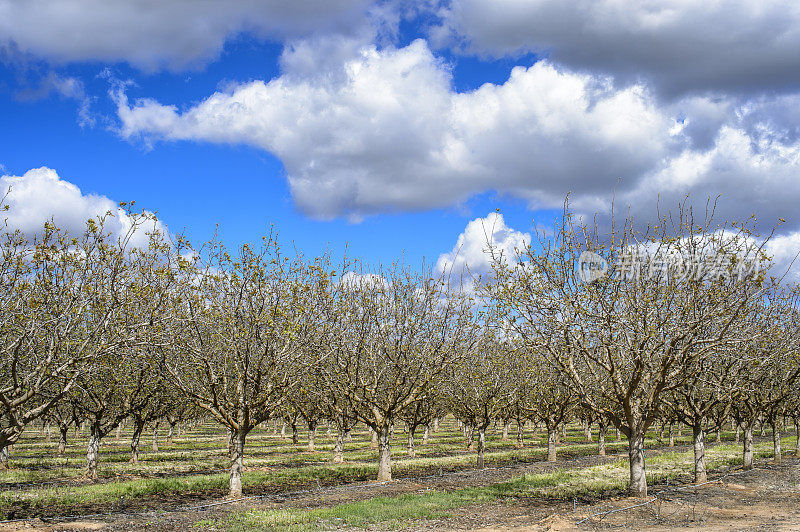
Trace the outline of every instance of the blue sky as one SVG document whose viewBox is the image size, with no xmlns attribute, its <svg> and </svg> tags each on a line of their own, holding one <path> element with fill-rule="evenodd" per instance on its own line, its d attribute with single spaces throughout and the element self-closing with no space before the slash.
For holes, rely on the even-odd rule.
<svg viewBox="0 0 800 532">
<path fill-rule="evenodd" d="M 138 206 L 155 212 L 173 232 L 186 232 L 196 243 L 211 238 L 219 223 L 219 234 L 229 246 L 258 240 L 274 223 L 286 244 L 291 242 L 307 253 L 319 254 L 329 246 L 339 253 L 346 245 L 352 254 L 374 263 L 387 263 L 405 257 L 410 264 L 419 265 L 423 259 L 435 262 L 440 254 L 450 250 L 468 221 L 500 208 L 509 224 L 521 230 L 531 230 L 533 215 L 524 201 L 488 192 L 451 207 L 413 212 L 391 212 L 371 216 L 357 224 L 342 218 L 321 221 L 305 215 L 293 205 L 281 161 L 267 152 L 241 145 L 218 145 L 201 142 L 161 143 L 151 147 L 140 142 L 124 140 L 114 133 L 114 105 L 107 94 L 109 82 L 97 78 L 106 67 L 97 65 L 58 69 L 62 76 L 80 76 L 95 100 L 92 105 L 98 123 L 93 126 L 79 124 L 77 101 L 54 94 L 32 100 L 21 100 L 13 68 L 2 68 L 3 91 L 0 95 L 0 116 L 4 116 L 0 130 L 0 157 L 6 174 L 22 175 L 31 168 L 46 166 L 57 170 L 60 177 L 78 186 L 84 194 L 102 195 L 120 201 L 135 201 Z M 132 90 L 178 105 L 190 104 L 214 91 L 220 80 L 263 78 L 251 63 L 265 63 L 264 74 L 275 75 L 278 51 L 274 45 L 247 43 L 242 52 L 237 45 L 206 71 L 177 74 L 142 75 L 120 64 L 114 70 L 127 79 L 135 79 L 137 86 Z M 476 73 L 472 69 L 464 75 L 464 83 L 474 83 Z M 243 63 L 239 52 L 251 62 Z"/>
<path fill-rule="evenodd" d="M 40 221 L 63 212 L 90 213 L 105 201 L 131 201 L 158 214 L 171 232 L 185 231 L 195 242 L 209 238 L 219 223 L 221 237 L 231 246 L 255 240 L 274 223 L 285 240 L 314 255 L 329 246 L 379 264 L 405 257 L 409 264 L 432 263 L 470 235 L 467 224 L 499 209 L 503 217 L 495 238 L 516 243 L 538 223 L 552 222 L 568 192 L 578 213 L 608 217 L 614 187 L 618 204 L 644 219 L 653 214 L 655 203 L 676 205 L 688 193 L 696 206 L 721 194 L 721 217 L 738 220 L 757 213 L 765 228 L 784 217 L 775 254 L 784 258 L 800 247 L 800 163 L 800 10 L 792 2 L 722 2 L 709 7 L 670 1 L 634 3 L 624 10 L 610 0 L 593 3 L 514 0 L 343 1 L 299 0 L 295 3 L 238 1 L 200 6 L 185 0 L 160 5 L 132 2 L 110 5 L 94 0 L 53 0 L 33 6 L 20 0 L 0 0 L 0 171 L 4 185 L 29 186 L 24 212 Z M 42 166 L 53 170 L 57 178 L 27 173 Z M 78 187 L 82 195 L 63 193 L 69 183 Z"/>
<path fill-rule="evenodd" d="M 295 245 L 306 253 L 317 254 L 329 248 L 341 254 L 346 245 L 349 253 L 375 264 L 404 259 L 410 265 L 434 264 L 440 254 L 449 251 L 469 220 L 500 209 L 509 225 L 526 232 L 533 228 L 533 215 L 525 201 L 488 191 L 451 207 L 408 212 L 396 211 L 373 215 L 357 223 L 343 219 L 318 220 L 303 214 L 293 205 L 282 162 L 268 152 L 247 146 L 194 142 L 148 145 L 140 141 L 120 139 L 114 130 L 117 126 L 114 103 L 108 93 L 112 86 L 110 79 L 131 81 L 130 96 L 141 95 L 181 107 L 198 102 L 225 84 L 278 77 L 282 44 L 241 35 L 227 43 L 219 58 L 197 70 L 143 72 L 123 62 L 106 64 L 95 61 L 53 67 L 42 60 L 21 66 L 7 62 L 0 66 L 0 114 L 3 118 L 0 130 L 0 160 L 5 174 L 21 175 L 32 168 L 46 166 L 57 170 L 60 177 L 78 186 L 84 194 L 103 195 L 118 201 L 135 201 L 139 207 L 156 212 L 172 232 L 184 232 L 198 243 L 211 237 L 219 224 L 219 234 L 229 246 L 256 241 L 275 224 L 285 244 Z M 443 52 L 442 56 L 452 67 L 454 89 L 461 91 L 471 90 L 487 82 L 503 82 L 517 61 L 480 59 Z M 79 79 L 91 104 L 92 124 L 81 123 L 79 100 L 53 92 L 31 96 L 26 93 L 39 90 L 43 77 L 53 72 L 62 78 Z M 404 25 L 404 33 L 397 37 L 398 44 L 418 36 L 420 29 Z M 542 218 L 553 219 L 557 212 L 543 211 Z"/>
</svg>

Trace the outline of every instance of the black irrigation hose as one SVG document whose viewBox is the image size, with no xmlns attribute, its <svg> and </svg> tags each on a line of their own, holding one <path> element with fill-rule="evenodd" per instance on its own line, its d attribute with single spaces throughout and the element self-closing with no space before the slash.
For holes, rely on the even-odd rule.
<svg viewBox="0 0 800 532">
<path fill-rule="evenodd" d="M 770 470 L 766 468 L 758 468 L 754 467 L 750 469 L 727 473 L 716 479 L 707 481 L 699 484 L 694 484 L 676 487 L 667 487 L 655 493 L 652 499 L 648 501 L 627 507 L 619 508 L 602 512 L 598 512 L 576 522 L 576 526 L 581 524 L 595 517 L 605 516 L 611 514 L 636 508 L 649 505 L 656 501 L 661 500 L 660 495 L 668 491 L 677 491 L 695 488 L 705 485 L 715 483 L 721 483 L 722 479 L 731 476 L 747 473 L 759 469 Z"/>
<path fill-rule="evenodd" d="M 324 488 L 328 491 L 342 491 L 356 489 L 374 488 L 395 481 L 413 481 L 450 476 L 467 475 L 489 470 L 500 470 L 518 467 L 520 462 L 511 465 L 488 468 L 443 472 L 440 465 L 438 474 L 419 477 L 404 477 L 395 479 L 391 481 L 362 483 Z M 188 507 L 177 507 L 170 510 L 158 510 L 157 513 L 175 513 L 212 507 L 229 504 L 246 500 L 285 499 L 295 497 L 299 495 L 312 493 L 322 489 L 317 478 L 317 489 L 309 489 L 277 494 L 249 496 L 236 499 L 216 502 Z M 49 517 L 32 517 L 4 520 L 0 520 L 0 524 L 38 520 L 47 521 L 65 521 L 77 519 L 85 519 L 117 515 L 136 516 L 152 515 L 156 510 L 150 510 L 130 513 L 121 510 L 100 513 Z M 654 501 L 648 502 L 625 508 L 598 513 L 576 523 L 579 524 L 595 516 L 605 515 L 649 504 Z M 736 473 L 729 473 L 717 479 L 703 484 L 718 482 L 725 477 L 750 471 L 746 470 Z M 668 489 L 677 490 L 700 486 L 701 485 L 688 485 L 684 487 L 668 488 L 657 493 L 662 493 Z M 576 461 L 589 456 L 580 454 L 575 457 Z M 621 453 L 617 455 L 609 455 L 608 458 L 625 454 Z"/>
<path fill-rule="evenodd" d="M 310 494 L 323 489 L 329 492 L 368 489 L 388 484 L 392 482 L 409 481 L 415 481 L 454 476 L 462 476 L 474 474 L 478 472 L 510 469 L 519 467 L 520 463 L 516 463 L 511 465 L 494 467 L 443 472 L 440 466 L 438 474 L 415 477 L 405 477 L 397 478 L 392 481 L 357 483 L 340 486 L 334 486 L 322 488 L 317 480 L 317 488 L 301 490 L 276 494 L 251 496 L 186 507 L 177 507 L 170 510 L 158 510 L 157 513 L 175 513 L 202 509 L 235 503 L 246 500 L 289 499 L 302 495 Z M 85 519 L 118 515 L 135 516 L 150 515 L 157 511 L 151 510 L 136 512 L 127 512 L 121 510 L 93 514 L 73 515 L 49 517 L 33 517 L 5 520 L 0 520 L 0 524 L 31 521 L 39 519 L 43 521 L 65 521 L 77 519 Z M 584 456 L 578 456 L 577 459 L 584 458 Z"/>
<path fill-rule="evenodd" d="M 0 520 L 0 524 L 38 520 L 46 521 L 63 521 L 120 515 L 131 516 L 140 516 L 151 515 L 155 513 L 175 513 L 208 508 L 240 502 L 246 500 L 285 499 L 295 497 L 299 495 L 308 494 L 324 489 L 328 491 L 341 491 L 351 489 L 371 488 L 391 483 L 392 481 L 363 484 L 356 484 L 327 488 L 322 488 L 319 484 L 317 489 L 301 490 L 277 494 L 248 496 L 234 499 L 186 507 L 177 507 L 170 510 L 151 510 L 136 512 L 114 511 L 91 514 L 73 515 L 49 517 L 32 517 L 4 520 Z M 408 480 L 417 480 L 421 478 L 431 478 L 433 477 L 400 478 L 395 481 Z"/>
</svg>

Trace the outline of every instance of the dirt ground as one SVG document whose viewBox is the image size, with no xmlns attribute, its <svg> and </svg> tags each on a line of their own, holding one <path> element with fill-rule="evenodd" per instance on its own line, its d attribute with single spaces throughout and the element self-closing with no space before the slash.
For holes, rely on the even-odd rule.
<svg viewBox="0 0 800 532">
<path fill-rule="evenodd" d="M 750 472 L 734 474 L 700 487 L 683 486 L 667 488 L 663 485 L 653 487 L 650 497 L 643 499 L 619 498 L 586 505 L 577 504 L 575 510 L 570 503 L 549 503 L 538 501 L 515 501 L 509 503 L 475 506 L 458 510 L 453 518 L 436 522 L 431 521 L 413 528 L 417 530 L 444 530 L 513 531 L 531 530 L 540 531 L 599 530 L 614 529 L 664 531 L 668 530 L 741 531 L 761 530 L 768 531 L 800 530 L 800 460 L 788 459 L 779 464 L 762 464 Z M 611 514 L 590 516 L 616 509 L 622 510 Z M 650 503 L 635 508 L 623 509 L 654 500 Z M 722 475 L 709 475 L 713 479 Z"/>
<path fill-rule="evenodd" d="M 656 485 L 651 488 L 651 497 L 643 500 L 617 497 L 603 500 L 586 500 L 570 502 L 535 499 L 506 501 L 494 504 L 475 505 L 451 511 L 452 518 L 414 523 L 410 530 L 475 530 L 486 531 L 631 529 L 636 530 L 800 530 L 800 460 L 788 458 L 778 465 L 766 463 L 749 472 L 730 475 L 701 487 Z M 364 483 L 294 492 L 200 508 L 186 506 L 177 511 L 166 512 L 162 510 L 114 514 L 70 520 L 53 521 L 31 520 L 0 525 L 0 532 L 15 530 L 47 531 L 78 530 L 95 530 L 114 531 L 142 529 L 172 531 L 189 529 L 200 520 L 222 516 L 231 511 L 287 507 L 310 508 L 366 499 L 381 495 L 390 496 L 404 493 L 490 484 L 528 473 L 537 473 L 565 467 L 586 467 L 601 462 L 599 457 L 580 457 L 553 464 L 544 463 L 520 464 L 500 468 L 433 475 L 424 478 L 398 479 L 389 483 Z M 583 520 L 592 515 L 653 500 L 649 504 Z M 711 479 L 719 478 L 721 473 L 710 474 Z M 609 456 L 605 460 L 617 460 L 620 456 Z M 218 500 L 202 504 L 216 504 Z"/>
</svg>

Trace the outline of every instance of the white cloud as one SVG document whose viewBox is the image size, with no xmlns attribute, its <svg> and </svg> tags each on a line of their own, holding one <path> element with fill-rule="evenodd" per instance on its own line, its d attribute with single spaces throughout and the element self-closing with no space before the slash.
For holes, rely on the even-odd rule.
<svg viewBox="0 0 800 532">
<path fill-rule="evenodd" d="M 176 0 L 162 1 L 142 0 L 120 1 L 98 0 L 0 0 L 0 48 L 34 55 L 58 62 L 95 60 L 104 62 L 125 61 L 148 70 L 163 68 L 182 69 L 216 58 L 227 40 L 245 32 L 260 38 L 286 39 L 321 32 L 351 31 L 362 25 L 370 4 L 369 0 L 230 0 L 223 2 L 212 0 Z"/>
<path fill-rule="evenodd" d="M 518 251 L 522 253 L 531 241 L 530 235 L 515 230 L 507 226 L 501 213 L 489 213 L 486 217 L 474 219 L 468 223 L 464 231 L 460 234 L 452 251 L 439 255 L 435 270 L 449 278 L 451 285 L 462 285 L 466 290 L 471 290 L 475 280 L 479 278 L 486 280 L 491 277 L 493 260 L 507 261 L 515 259 Z"/>
<path fill-rule="evenodd" d="M 118 101 L 123 136 L 251 144 L 277 154 L 286 166 L 294 200 L 304 211 L 321 218 L 348 215 L 354 218 L 388 209 L 411 209 L 447 204 L 453 196 L 465 198 L 470 191 L 452 180 L 447 141 L 451 104 L 448 72 L 420 40 L 405 48 L 379 51 L 372 47 L 358 49 L 333 71 L 323 68 L 316 77 L 308 78 L 291 70 L 267 83 L 260 81 L 243 84 L 215 94 L 184 113 L 151 100 L 138 100 L 132 108 L 122 94 Z M 306 64 L 295 56 L 296 48 L 287 52 L 283 62 L 287 65 Z"/>
<path fill-rule="evenodd" d="M 580 207 L 607 206 L 610 191 L 619 178 L 623 178 L 619 196 L 648 202 L 651 209 L 657 192 L 698 190 L 701 201 L 731 188 L 737 209 L 753 197 L 742 185 L 763 174 L 782 183 L 784 197 L 798 198 L 800 190 L 789 178 L 797 169 L 795 137 L 775 136 L 774 120 L 786 115 L 775 100 L 742 103 L 732 98 L 694 97 L 663 107 L 641 84 L 614 90 L 610 80 L 569 72 L 542 61 L 529 68 L 515 68 L 506 84 L 489 84 L 469 93 L 452 92 L 448 68 L 434 57 L 423 41 L 417 41 L 402 49 L 353 48 L 351 43 L 342 43 L 343 64 L 327 64 L 316 77 L 308 77 L 314 69 L 306 66 L 316 56 L 302 45 L 286 53 L 284 75 L 269 82 L 254 81 L 214 95 L 182 113 L 177 108 L 142 99 L 131 106 L 123 93 L 118 96 L 123 136 L 252 144 L 276 154 L 284 161 L 295 202 L 307 213 L 322 218 L 346 215 L 355 218 L 377 212 L 452 205 L 474 194 L 492 188 L 522 196 L 543 207 L 558 205 L 569 190 Z M 647 198 L 633 197 L 646 191 Z M 764 190 L 766 202 L 771 190 Z"/>
<path fill-rule="evenodd" d="M 409 210 L 451 205 L 488 188 L 546 196 L 549 192 L 562 197 L 565 187 L 579 186 L 605 192 L 619 175 L 639 175 L 656 164 L 679 139 L 669 132 L 675 121 L 656 107 L 641 85 L 614 91 L 606 80 L 563 71 L 546 62 L 514 70 L 505 85 L 486 85 L 474 92 L 459 94 L 452 92 L 449 67 L 433 56 L 424 41 L 418 40 L 404 48 L 378 50 L 374 47 L 355 48 L 342 63 L 321 69 L 318 74 L 309 78 L 310 69 L 303 66 L 299 75 L 293 65 L 306 65 L 307 52 L 299 59 L 294 55 L 301 46 L 285 54 L 283 75 L 268 82 L 254 81 L 217 93 L 185 112 L 147 99 L 130 104 L 124 93 L 117 94 L 122 136 L 130 138 L 185 140 L 251 144 L 277 154 L 285 164 L 293 197 L 302 210 L 321 219 L 343 215 L 355 218 L 388 210 Z"/>
<path fill-rule="evenodd" d="M 670 210 L 690 192 L 692 204 L 703 210 L 707 199 L 722 195 L 720 215 L 737 221 L 756 212 L 768 227 L 780 217 L 788 218 L 787 230 L 800 228 L 795 206 L 800 199 L 800 137 L 794 110 L 798 95 L 748 98 L 716 94 L 691 96 L 664 104 L 643 83 L 618 87 L 612 78 L 571 71 L 542 60 L 529 68 L 515 67 L 504 84 L 486 84 L 476 90 L 462 93 L 453 91 L 449 66 L 436 57 L 422 39 L 402 48 L 363 46 L 342 37 L 298 42 L 284 53 L 282 74 L 268 82 L 258 81 L 233 86 L 183 110 L 146 99 L 130 102 L 123 91 L 116 93 L 121 136 L 153 142 L 185 140 L 255 145 L 276 155 L 283 161 L 294 201 L 303 212 L 318 218 L 345 216 L 355 220 L 374 213 L 452 206 L 488 189 L 526 199 L 534 207 L 559 208 L 568 192 L 577 211 L 608 213 L 612 190 L 616 190 L 617 208 L 624 211 L 629 205 L 642 222 L 652 218 L 657 203 Z"/>
<path fill-rule="evenodd" d="M 778 277 L 786 275 L 785 282 L 794 283 L 800 283 L 800 232 L 793 232 L 788 234 L 776 236 L 769 240 L 765 247 L 765 251 L 772 259 L 772 267 L 770 271 L 771 275 Z"/>
<path fill-rule="evenodd" d="M 35 82 L 35 86 L 23 87 L 15 92 L 15 98 L 25 101 L 33 101 L 46 98 L 53 94 L 57 95 L 62 98 L 75 100 L 79 103 L 78 114 L 78 122 L 81 127 L 93 127 L 96 121 L 91 108 L 93 98 L 88 96 L 83 83 L 80 79 L 70 76 L 63 76 L 53 71 L 49 71 Z"/>
<path fill-rule="evenodd" d="M 800 183 L 797 178 L 800 168 L 800 142 L 780 140 L 771 129 L 759 133 L 757 128 L 750 132 L 741 122 L 720 127 L 712 146 L 707 150 L 687 149 L 673 155 L 637 179 L 633 187 L 623 189 L 616 197 L 619 206 L 630 207 L 633 215 L 642 221 L 651 221 L 657 198 L 663 212 L 676 209 L 679 203 L 692 208 L 696 217 L 702 220 L 708 207 L 716 206 L 714 219 L 718 222 L 731 221 L 743 222 L 752 215 L 757 216 L 759 229 L 765 233 L 777 224 L 780 217 L 789 221 L 784 229 L 795 230 L 800 224 L 796 206 L 800 198 Z M 608 212 L 608 203 L 601 205 L 589 197 L 577 194 L 572 206 L 583 212 Z"/>
<path fill-rule="evenodd" d="M 711 90 L 754 91 L 796 87 L 800 78 L 800 4 L 792 0 L 726 0 L 714 1 L 672 0 L 633 1 L 610 0 L 450 0 L 440 9 L 441 25 L 432 30 L 432 37 L 442 45 L 463 45 L 467 51 L 484 55 L 501 56 L 527 52 L 542 54 L 554 61 L 574 68 L 606 73 L 626 82 L 643 79 L 654 82 L 659 90 L 669 94 Z"/>
<path fill-rule="evenodd" d="M 8 206 L 9 210 L 2 213 L 9 230 L 19 230 L 29 237 L 41 232 L 45 223 L 52 220 L 55 225 L 73 234 L 81 234 L 85 228 L 87 220 L 101 216 L 110 211 L 113 216 L 107 222 L 106 229 L 116 236 L 123 236 L 130 230 L 133 221 L 118 204 L 106 197 L 92 194 L 84 194 L 73 184 L 60 178 L 55 170 L 45 167 L 30 170 L 21 176 L 7 175 L 0 176 L 0 191 L 5 197 L 3 204 Z M 131 244 L 137 246 L 146 246 L 148 241 L 146 232 L 156 229 L 167 235 L 167 229 L 160 221 L 148 222 L 135 231 Z"/>
</svg>

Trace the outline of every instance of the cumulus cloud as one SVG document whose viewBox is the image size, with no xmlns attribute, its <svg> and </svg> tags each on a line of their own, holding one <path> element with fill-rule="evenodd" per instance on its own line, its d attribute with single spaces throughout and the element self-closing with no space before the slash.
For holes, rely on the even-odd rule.
<svg viewBox="0 0 800 532">
<path fill-rule="evenodd" d="M 470 190 L 452 179 L 449 156 L 447 115 L 450 111 L 449 73 L 421 40 L 405 48 L 379 51 L 374 47 L 356 48 L 353 56 L 332 68 L 321 68 L 313 78 L 291 70 L 268 82 L 254 81 L 217 93 L 183 113 L 174 107 L 162 105 L 152 100 L 139 100 L 131 107 L 124 94 L 118 95 L 121 134 L 126 137 L 164 138 L 250 144 L 277 154 L 286 167 L 293 197 L 302 210 L 317 217 L 328 218 L 344 214 L 354 218 L 388 209 L 416 209 L 448 203 L 453 196 L 465 198 Z M 307 64 L 294 55 L 303 48 L 288 50 L 282 62 L 287 65 Z"/>
<path fill-rule="evenodd" d="M 293 197 L 303 211 L 315 217 L 328 218 L 343 215 L 355 218 L 388 210 L 411 210 L 451 205 L 487 188 L 544 195 L 556 188 L 563 199 L 563 189 L 579 185 L 600 192 L 621 175 L 638 175 L 652 167 L 680 139 L 670 132 L 676 121 L 656 108 L 646 90 L 638 85 L 615 91 L 606 80 L 564 71 L 544 61 L 529 68 L 515 68 L 505 85 L 486 85 L 471 93 L 453 93 L 449 68 L 433 55 L 424 41 L 418 40 L 403 48 L 361 47 L 334 68 L 322 68 L 316 76 L 300 75 L 291 68 L 270 82 L 254 81 L 217 93 L 185 111 L 147 99 L 130 103 L 123 92 L 117 94 L 120 133 L 127 138 L 186 140 L 250 144 L 277 154 L 285 164 Z M 294 51 L 288 51 L 283 64 L 295 65 Z"/>
<path fill-rule="evenodd" d="M 699 209 L 709 197 L 723 196 L 721 215 L 738 220 L 755 212 L 771 223 L 784 216 L 791 230 L 800 226 L 793 207 L 800 198 L 800 143 L 792 113 L 796 95 L 753 98 L 718 95 L 691 96 L 665 104 L 643 83 L 619 87 L 608 77 L 572 71 L 546 61 L 513 69 L 508 80 L 459 94 L 452 89 L 450 67 L 435 56 L 422 39 L 402 48 L 359 46 L 345 39 L 300 43 L 284 52 L 282 75 L 268 82 L 255 81 L 230 87 L 185 110 L 146 99 L 130 102 L 124 92 L 116 92 L 121 136 L 148 142 L 186 140 L 253 145 L 277 155 L 284 163 L 293 199 L 302 211 L 317 218 L 344 216 L 357 220 L 374 213 L 451 206 L 481 192 L 493 190 L 527 199 L 533 207 L 559 207 L 568 192 L 578 211 L 608 213 L 613 188 L 619 205 L 648 218 L 659 200 L 662 207 L 673 208 L 689 193 Z M 326 54 L 312 53 L 322 47 Z"/>
<path fill-rule="evenodd" d="M 523 251 L 531 242 L 531 236 L 507 226 L 501 213 L 489 213 L 486 217 L 474 219 L 468 223 L 465 229 L 458 237 L 454 249 L 439 256 L 436 266 L 436 270 L 450 279 L 451 284 L 459 285 L 470 291 L 478 278 L 485 280 L 491 277 L 493 260 L 507 261 L 516 259 L 517 251 Z"/>
<path fill-rule="evenodd" d="M 370 8 L 369 0 L 233 0 L 223 2 L 212 0 L 129 1 L 87 0 L 0 0 L 0 48 L 5 47 L 7 52 L 19 52 L 59 62 L 96 60 L 105 62 L 124 61 L 148 70 L 163 68 L 182 69 L 216 58 L 227 40 L 245 32 L 260 38 L 288 39 L 319 32 L 349 32 L 363 24 L 365 14 Z"/>
<path fill-rule="evenodd" d="M 18 230 L 30 237 L 41 232 L 45 223 L 51 221 L 57 226 L 75 235 L 84 231 L 88 219 L 104 215 L 108 212 L 113 213 L 106 226 L 111 233 L 119 237 L 127 234 L 132 227 L 133 221 L 118 204 L 106 197 L 92 194 L 83 194 L 77 186 L 60 178 L 55 170 L 45 167 L 28 170 L 23 176 L 7 175 L 0 176 L 0 190 L 5 196 L 3 203 L 10 208 L 2 214 L 9 230 Z M 168 235 L 166 228 L 160 221 L 146 223 L 136 230 L 130 244 L 137 246 L 146 246 L 148 241 L 147 231 L 157 230 Z"/>
<path fill-rule="evenodd" d="M 751 131 L 739 122 L 721 127 L 716 136 L 713 146 L 706 150 L 687 149 L 673 155 L 635 181 L 635 186 L 621 190 L 616 197 L 617 204 L 627 209 L 642 222 L 650 221 L 657 202 L 663 212 L 676 209 L 679 204 L 692 208 L 695 216 L 702 220 L 707 209 L 715 209 L 714 219 L 718 222 L 747 220 L 751 216 L 756 216 L 756 228 L 767 233 L 782 217 L 789 221 L 785 228 L 796 229 L 800 223 L 796 207 L 800 197 L 800 183 L 797 178 L 800 167 L 800 142 L 779 140 L 770 130 L 765 132 Z M 610 205 L 584 195 L 575 194 L 573 205 L 578 211 L 608 213 Z"/>
<path fill-rule="evenodd" d="M 441 24 L 432 30 L 432 37 L 443 46 L 461 45 L 469 52 L 483 55 L 502 56 L 534 51 L 569 67 L 610 74 L 626 83 L 645 78 L 666 94 L 673 95 L 694 91 L 718 90 L 740 92 L 795 88 L 800 78 L 800 4 L 792 0 L 726 0 L 711 2 L 683 0 L 628 1 L 608 0 L 450 0 L 440 10 Z"/>
<path fill-rule="evenodd" d="M 788 234 L 775 236 L 766 243 L 765 250 L 766 254 L 772 258 L 772 267 L 769 274 L 778 277 L 785 276 L 785 282 L 794 283 L 800 283 L 800 232 L 792 232 Z"/>
</svg>

